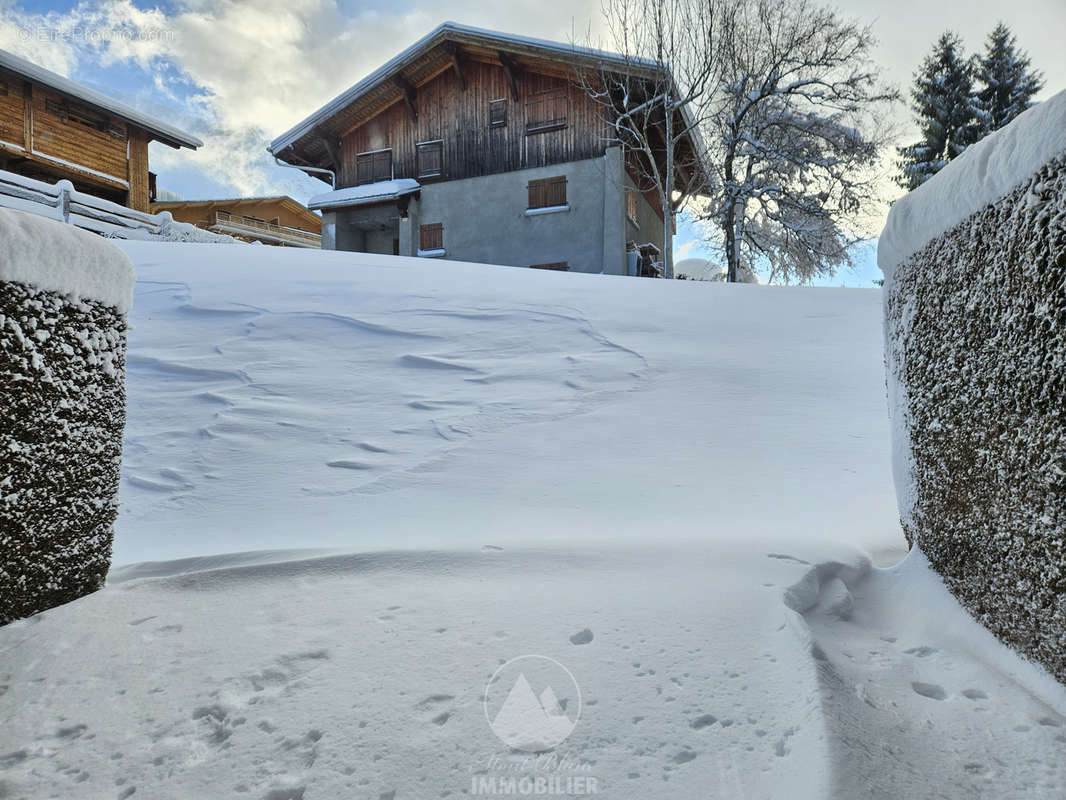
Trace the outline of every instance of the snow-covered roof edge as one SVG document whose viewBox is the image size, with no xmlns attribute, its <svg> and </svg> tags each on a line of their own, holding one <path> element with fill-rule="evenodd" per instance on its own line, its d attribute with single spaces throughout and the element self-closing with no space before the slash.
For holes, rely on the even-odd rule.
<svg viewBox="0 0 1066 800">
<path fill-rule="evenodd" d="M 267 150 L 275 155 L 309 133 L 317 126 L 357 100 L 361 95 L 376 85 L 416 53 L 435 39 L 447 33 L 463 34 L 534 47 L 566 55 L 578 55 L 595 58 L 625 66 L 641 65 L 651 69 L 663 68 L 661 64 L 650 59 L 628 58 L 616 53 L 474 27 L 448 21 L 443 23 L 357 83 L 271 142 Z"/>
<path fill-rule="evenodd" d="M 418 191 L 421 187 L 417 180 L 407 178 L 401 178 L 339 189 L 314 196 L 308 201 L 308 209 L 319 210 L 363 205 L 395 198 Z"/>
<path fill-rule="evenodd" d="M 99 236 L 62 223 L 32 214 L 0 207 L 0 281 L 20 283 L 80 300 L 93 300 L 114 308 L 121 314 L 128 314 L 132 304 L 135 275 L 133 265 L 128 256 L 112 243 Z"/>
<path fill-rule="evenodd" d="M 104 109 L 123 119 L 140 127 L 155 135 L 159 140 L 173 147 L 181 146 L 196 149 L 204 144 L 201 140 L 181 130 L 116 100 L 4 50 L 0 49 L 0 67 L 8 70 L 63 94 Z"/>
<path fill-rule="evenodd" d="M 1003 197 L 1052 159 L 1066 152 L 1066 90 L 1030 108 L 1005 127 L 991 134 L 969 148 L 929 180 L 897 201 L 892 208 L 879 240 L 877 253 L 878 265 L 886 278 L 891 278 L 895 268 L 931 241 L 985 206 Z"/>
</svg>

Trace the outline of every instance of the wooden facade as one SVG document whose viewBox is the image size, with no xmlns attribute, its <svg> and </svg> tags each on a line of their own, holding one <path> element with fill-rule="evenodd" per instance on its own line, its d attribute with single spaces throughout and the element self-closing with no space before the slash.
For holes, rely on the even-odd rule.
<svg viewBox="0 0 1066 800">
<path fill-rule="evenodd" d="M 40 79 L 41 74 L 51 74 L 37 68 L 23 73 L 0 65 L 0 169 L 51 182 L 63 179 L 70 180 L 76 188 L 140 211 L 148 211 L 152 187 L 148 161 L 148 143 L 160 135 L 87 98 L 96 96 L 87 92 L 83 95 L 64 92 Z M 70 82 L 55 75 L 57 86 L 72 87 Z M 190 138 L 180 146 L 192 146 L 197 141 Z"/>
<path fill-rule="evenodd" d="M 534 72 L 528 67 L 515 75 L 516 100 L 506 67 L 500 64 L 471 59 L 462 66 L 462 84 L 455 70 L 443 71 L 416 88 L 411 104 L 401 99 L 340 136 L 338 188 L 365 182 L 359 171 L 359 161 L 391 150 L 391 176 L 395 178 L 415 178 L 421 182 L 473 177 L 568 162 L 603 155 L 607 133 L 601 106 L 562 76 Z M 440 164 L 433 159 L 419 158 L 419 144 L 440 142 Z"/>
</svg>

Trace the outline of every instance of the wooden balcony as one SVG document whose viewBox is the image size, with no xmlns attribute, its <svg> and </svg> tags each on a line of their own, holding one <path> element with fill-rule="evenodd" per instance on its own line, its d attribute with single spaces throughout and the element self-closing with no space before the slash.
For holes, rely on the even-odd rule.
<svg viewBox="0 0 1066 800">
<path fill-rule="evenodd" d="M 282 245 L 317 249 L 321 247 L 321 235 L 297 228 L 282 226 L 273 223 L 241 216 L 233 215 L 223 211 L 213 211 L 211 219 L 210 229 L 220 233 Z"/>
</svg>

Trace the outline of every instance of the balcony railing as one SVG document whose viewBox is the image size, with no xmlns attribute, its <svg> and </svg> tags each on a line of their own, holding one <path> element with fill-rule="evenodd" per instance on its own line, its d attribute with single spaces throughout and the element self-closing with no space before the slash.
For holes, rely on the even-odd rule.
<svg viewBox="0 0 1066 800">
<path fill-rule="evenodd" d="M 321 235 L 299 229 L 234 215 L 223 211 L 214 211 L 211 229 L 223 233 L 252 238 L 265 241 L 272 241 L 292 246 L 311 248 L 321 248 Z"/>
</svg>

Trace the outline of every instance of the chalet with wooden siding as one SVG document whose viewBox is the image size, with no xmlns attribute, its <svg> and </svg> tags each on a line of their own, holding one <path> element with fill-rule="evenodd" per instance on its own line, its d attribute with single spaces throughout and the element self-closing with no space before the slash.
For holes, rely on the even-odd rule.
<svg viewBox="0 0 1066 800">
<path fill-rule="evenodd" d="M 195 149 L 203 144 L 201 140 L 119 102 L 0 49 L 0 169 L 49 182 L 67 178 L 79 190 L 147 213 L 154 186 L 148 163 L 148 142 L 159 141 L 171 147 Z"/>
<path fill-rule="evenodd" d="M 190 223 L 211 232 L 229 235 L 245 241 L 257 241 L 269 245 L 317 248 L 321 246 L 321 218 L 294 199 L 286 196 L 205 200 L 164 200 L 151 203 L 151 213 L 168 211 L 176 221 Z"/>
<path fill-rule="evenodd" d="M 611 143 L 611 130 L 603 107 L 575 84 L 576 69 L 633 69 L 633 63 L 613 54 L 446 23 L 271 143 L 274 156 L 327 181 L 332 173 L 334 189 L 312 199 L 308 206 L 323 212 L 323 248 L 451 259 L 549 269 L 616 274 L 646 274 L 662 247 L 663 219 L 653 191 L 637 183 L 632 154 Z M 662 66 L 642 61 L 643 69 L 662 78 Z"/>
</svg>

